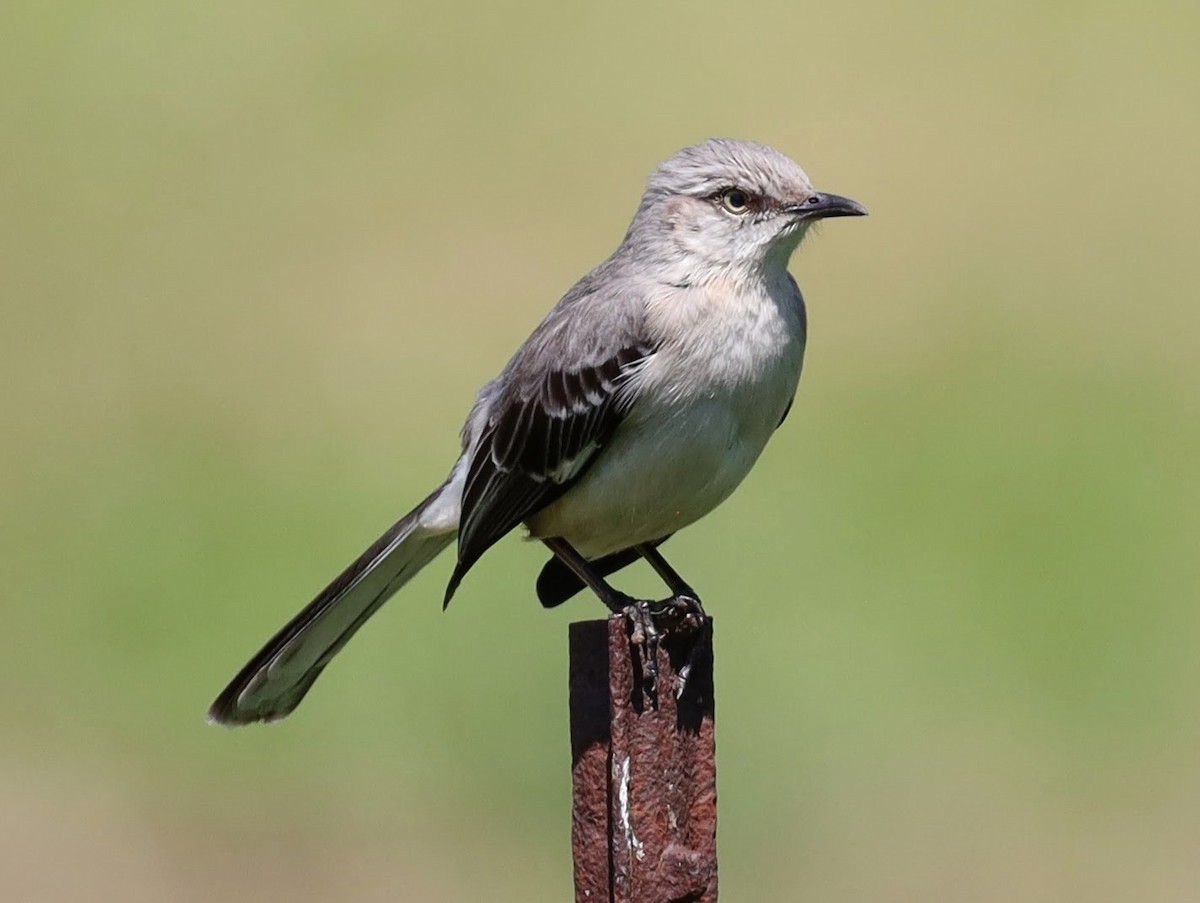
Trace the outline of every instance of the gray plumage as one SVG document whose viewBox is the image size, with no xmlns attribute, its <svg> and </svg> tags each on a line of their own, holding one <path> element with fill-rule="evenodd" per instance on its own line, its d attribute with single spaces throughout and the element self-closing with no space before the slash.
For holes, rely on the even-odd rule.
<svg viewBox="0 0 1200 903">
<path fill-rule="evenodd" d="M 331 658 L 380 605 L 457 537 L 459 555 L 444 598 L 446 605 L 465 574 L 491 545 L 522 523 L 533 538 L 563 539 L 605 574 L 636 559 L 635 547 L 657 544 L 718 506 L 744 478 L 790 407 L 800 374 L 806 338 L 804 301 L 786 265 L 815 219 L 866 213 L 855 201 L 814 191 L 803 171 L 788 157 L 762 144 L 715 139 L 679 152 L 653 173 L 633 221 L 618 249 L 563 297 L 495 379 L 481 389 L 462 433 L 462 455 L 445 483 L 383 536 L 273 638 L 214 702 L 209 718 L 228 725 L 279 719 L 292 711 Z M 552 559 L 537 587 L 544 604 L 557 604 L 583 584 Z"/>
</svg>

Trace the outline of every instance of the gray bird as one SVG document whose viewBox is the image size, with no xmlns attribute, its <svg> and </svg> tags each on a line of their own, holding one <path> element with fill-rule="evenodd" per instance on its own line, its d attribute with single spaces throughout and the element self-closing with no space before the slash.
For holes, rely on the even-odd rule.
<svg viewBox="0 0 1200 903">
<path fill-rule="evenodd" d="M 614 613 L 627 613 L 639 625 L 653 625 L 651 603 L 631 598 L 608 585 L 606 576 L 641 557 L 648 561 L 674 595 L 667 602 L 701 611 L 697 595 L 668 564 L 656 547 L 724 501 L 743 480 L 792 406 L 807 338 L 803 297 L 786 266 L 811 225 L 821 218 L 865 215 L 865 208 L 850 199 L 814 190 L 804 171 L 787 156 L 762 144 L 715 138 L 677 153 L 654 172 L 627 233 L 616 251 L 565 294 L 498 375 L 481 389 L 462 432 L 462 452 L 446 481 L 372 545 L 263 647 L 212 704 L 209 720 L 229 726 L 280 719 L 293 711 L 330 660 L 383 603 L 457 538 L 457 561 L 444 597 L 447 605 L 466 573 L 487 549 L 521 523 L 554 553 L 536 582 L 540 602 L 550 608 L 589 586 Z"/>
</svg>

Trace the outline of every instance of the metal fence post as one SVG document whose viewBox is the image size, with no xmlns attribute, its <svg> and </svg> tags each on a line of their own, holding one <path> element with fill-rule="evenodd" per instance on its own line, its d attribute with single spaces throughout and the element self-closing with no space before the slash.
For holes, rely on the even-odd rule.
<svg viewBox="0 0 1200 903">
<path fill-rule="evenodd" d="M 627 621 L 621 617 L 570 624 L 570 706 L 574 798 L 572 834 L 576 903 L 717 903 L 716 804 L 712 620 L 692 637 L 666 637 L 657 651 L 658 679 L 654 690 L 647 686 L 638 649 L 630 645 Z"/>
</svg>

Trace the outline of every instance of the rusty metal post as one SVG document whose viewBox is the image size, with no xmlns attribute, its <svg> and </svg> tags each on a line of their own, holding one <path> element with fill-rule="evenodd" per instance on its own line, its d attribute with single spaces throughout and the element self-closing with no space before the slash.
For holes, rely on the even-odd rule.
<svg viewBox="0 0 1200 903">
<path fill-rule="evenodd" d="M 657 652 L 659 678 L 655 690 L 648 689 L 638 649 L 630 645 L 628 623 L 622 618 L 570 624 L 570 705 L 574 795 L 572 832 L 576 903 L 717 903 L 716 804 L 712 621 L 691 638 L 666 637 Z"/>
</svg>

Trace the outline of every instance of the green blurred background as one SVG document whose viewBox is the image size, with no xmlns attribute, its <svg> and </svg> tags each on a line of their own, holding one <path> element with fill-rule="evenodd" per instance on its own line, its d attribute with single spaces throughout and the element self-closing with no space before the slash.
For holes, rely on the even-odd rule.
<svg viewBox="0 0 1200 903">
<path fill-rule="evenodd" d="M 531 590 L 543 553 L 512 538 L 482 560 L 445 615 L 438 604 L 450 561 L 440 559 L 355 640 L 289 722 L 231 733 L 203 723 L 209 700 L 268 635 L 448 470 L 472 395 L 570 284 L 616 245 L 651 168 L 678 148 L 714 134 L 765 140 L 799 159 L 819 186 L 862 200 L 871 218 L 831 223 L 793 261 L 811 308 L 810 358 L 793 414 L 744 488 L 714 517 L 672 543 L 672 559 L 702 590 L 717 619 L 722 885 L 725 900 L 1192 901 L 1200 894 L 1200 479 L 1200 322 L 1196 211 L 1200 203 L 1200 14 L 1183 3 L 554 4 L 8 2 L 0 13 L 0 330 L 3 629 L 0 633 L 0 898 L 17 901 L 564 900 L 570 897 L 566 623 L 601 614 L 592 600 L 543 613 Z"/>
</svg>

